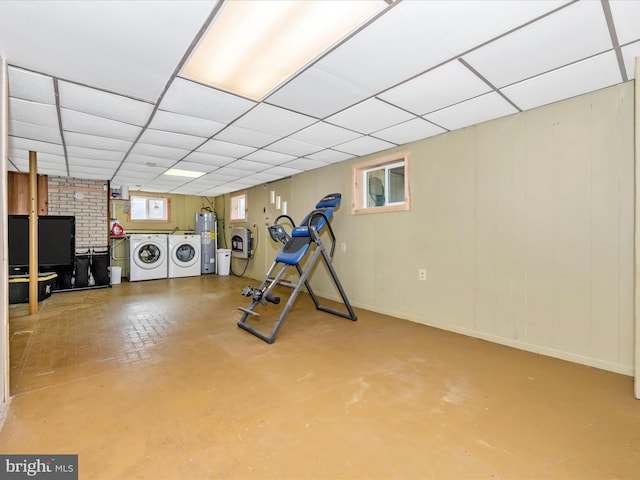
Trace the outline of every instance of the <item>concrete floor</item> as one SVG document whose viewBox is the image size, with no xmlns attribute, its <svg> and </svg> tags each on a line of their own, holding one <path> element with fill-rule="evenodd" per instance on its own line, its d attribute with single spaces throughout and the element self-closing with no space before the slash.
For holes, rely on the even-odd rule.
<svg viewBox="0 0 640 480">
<path fill-rule="evenodd" d="M 236 327 L 240 312 L 235 308 L 250 303 L 240 293 L 246 279 L 212 276 L 127 283 L 112 288 L 55 294 L 40 304 L 40 313 L 29 317 L 27 305 L 11 306 L 11 381 L 13 397 L 0 436 L 1 453 L 78 454 L 80 479 L 246 479 L 629 478 L 640 478 L 640 402 L 633 399 L 632 378 L 524 352 L 359 309 L 357 323 L 317 311 L 306 294 L 300 297 L 272 346 Z"/>
</svg>

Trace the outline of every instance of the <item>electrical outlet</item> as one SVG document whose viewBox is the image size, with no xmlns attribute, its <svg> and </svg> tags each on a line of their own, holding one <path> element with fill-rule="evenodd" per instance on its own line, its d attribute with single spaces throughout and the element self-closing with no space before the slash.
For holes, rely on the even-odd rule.
<svg viewBox="0 0 640 480">
<path fill-rule="evenodd" d="M 419 269 L 418 274 L 418 279 L 421 281 L 426 281 L 427 278 L 427 274 L 426 269 Z"/>
<path fill-rule="evenodd" d="M 347 247 L 346 243 L 342 242 L 340 246 L 340 251 L 342 252 L 346 252 L 347 248 Z"/>
</svg>

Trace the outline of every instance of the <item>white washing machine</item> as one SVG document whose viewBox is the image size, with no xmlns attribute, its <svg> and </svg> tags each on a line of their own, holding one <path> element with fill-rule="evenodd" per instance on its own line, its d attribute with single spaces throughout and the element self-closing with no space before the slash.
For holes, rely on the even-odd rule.
<svg viewBox="0 0 640 480">
<path fill-rule="evenodd" d="M 131 234 L 129 238 L 129 281 L 135 281 L 167 278 L 167 267 L 168 263 L 167 246 L 167 234 Z"/>
<path fill-rule="evenodd" d="M 195 276 L 201 275 L 201 239 L 200 235 L 176 235 L 172 234 L 167 236 L 168 253 L 169 257 L 168 262 L 168 278 Z"/>
</svg>

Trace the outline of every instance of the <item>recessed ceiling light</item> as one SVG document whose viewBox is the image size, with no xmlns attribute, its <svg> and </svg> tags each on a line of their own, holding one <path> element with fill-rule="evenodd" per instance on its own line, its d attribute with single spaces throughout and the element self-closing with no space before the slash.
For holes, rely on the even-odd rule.
<svg viewBox="0 0 640 480">
<path fill-rule="evenodd" d="M 387 4 L 381 0 L 262 0 L 235 0 L 225 2 L 219 14 L 183 69 L 182 74 L 194 80 L 256 100 L 262 98 L 326 50 L 384 8 Z"/>
<path fill-rule="evenodd" d="M 164 172 L 164 175 L 178 176 L 185 177 L 193 178 L 197 178 L 205 174 L 205 172 L 201 172 L 171 168 Z"/>
</svg>

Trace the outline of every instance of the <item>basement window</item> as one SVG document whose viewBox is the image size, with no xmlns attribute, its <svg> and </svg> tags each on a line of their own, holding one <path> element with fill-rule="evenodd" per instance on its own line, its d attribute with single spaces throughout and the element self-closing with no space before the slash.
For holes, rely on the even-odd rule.
<svg viewBox="0 0 640 480">
<path fill-rule="evenodd" d="M 230 222 L 237 222 L 246 221 L 248 208 L 247 201 L 247 191 L 243 192 L 237 193 L 231 195 L 231 200 Z"/>
<path fill-rule="evenodd" d="M 161 222 L 170 222 L 170 199 L 166 197 L 143 196 L 137 195 L 131 195 L 130 200 L 129 221 L 136 222 L 146 221 Z"/>
<path fill-rule="evenodd" d="M 352 170 L 352 214 L 364 214 L 410 210 L 410 157 L 409 152 L 405 151 L 360 163 L 355 165 Z"/>
</svg>

